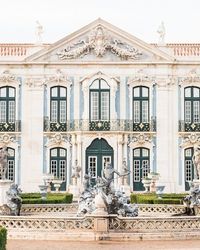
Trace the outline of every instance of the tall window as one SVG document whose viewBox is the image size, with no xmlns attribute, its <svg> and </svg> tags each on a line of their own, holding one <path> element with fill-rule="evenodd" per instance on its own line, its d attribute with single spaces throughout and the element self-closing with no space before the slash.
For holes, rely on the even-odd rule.
<svg viewBox="0 0 200 250">
<path fill-rule="evenodd" d="M 108 121 L 110 117 L 110 88 L 106 81 L 102 79 L 98 79 L 94 81 L 90 87 L 90 120 L 95 121 L 101 120 L 104 121 Z"/>
<path fill-rule="evenodd" d="M 196 87 L 189 87 L 185 88 L 185 127 L 186 131 L 192 130 L 193 131 L 198 130 L 199 132 L 200 128 L 200 125 L 199 127 L 200 121 L 200 88 Z"/>
<path fill-rule="evenodd" d="M 67 89 L 64 87 L 59 86 L 55 87 L 52 87 L 51 90 L 51 96 L 50 115 L 50 119 L 51 123 L 50 126 L 52 131 L 65 131 L 66 129 L 67 110 Z"/>
<path fill-rule="evenodd" d="M 14 125 L 15 123 L 15 88 L 6 86 L 7 87 L 1 87 L 0 90 L 0 130 L 6 131 L 14 131 L 15 129 Z"/>
<path fill-rule="evenodd" d="M 66 149 L 57 147 L 59 148 L 54 148 L 50 150 L 50 173 L 53 174 L 55 178 L 59 178 L 58 179 L 63 181 L 62 185 L 61 186 L 61 190 L 65 190 L 66 188 L 66 161 L 67 153 Z"/>
<path fill-rule="evenodd" d="M 6 156 L 7 164 L 6 179 L 10 179 L 8 180 L 14 181 L 15 179 L 15 150 L 12 148 L 8 147 L 7 149 L 6 147 L 7 154 Z"/>
<path fill-rule="evenodd" d="M 192 157 L 193 157 L 194 151 L 193 147 L 185 149 L 185 190 L 189 190 L 190 188 L 190 184 L 189 186 L 190 181 L 193 181 L 194 177 L 194 169 Z"/>
<path fill-rule="evenodd" d="M 149 87 L 139 86 L 133 88 L 133 125 L 134 123 L 133 129 L 137 131 L 144 130 L 144 131 L 149 130 Z"/>
</svg>

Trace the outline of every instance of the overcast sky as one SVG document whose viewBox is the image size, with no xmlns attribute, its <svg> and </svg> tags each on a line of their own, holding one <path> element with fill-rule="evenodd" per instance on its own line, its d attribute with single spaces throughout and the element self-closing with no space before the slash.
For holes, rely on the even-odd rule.
<svg viewBox="0 0 200 250">
<path fill-rule="evenodd" d="M 43 26 L 45 31 L 43 35 L 43 41 L 52 43 L 73 32 L 100 17 L 116 26 L 147 42 L 158 42 L 158 35 L 156 31 L 161 22 L 164 21 L 166 32 L 166 42 L 181 42 L 200 43 L 200 0 L 0 0 L 0 43 L 35 42 L 35 28 L 37 19 Z"/>
</svg>

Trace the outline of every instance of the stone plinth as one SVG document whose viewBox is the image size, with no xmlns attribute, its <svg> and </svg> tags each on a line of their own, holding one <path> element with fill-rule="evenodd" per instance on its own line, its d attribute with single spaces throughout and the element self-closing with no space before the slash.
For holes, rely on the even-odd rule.
<svg viewBox="0 0 200 250">
<path fill-rule="evenodd" d="M 0 206 L 4 206 L 2 205 L 7 204 L 7 197 L 6 193 L 9 189 L 11 184 L 12 184 L 12 181 L 8 180 L 0 180 Z"/>
<path fill-rule="evenodd" d="M 80 194 L 80 190 L 79 186 L 75 185 L 70 185 L 68 189 L 68 192 L 73 194 L 73 200 L 77 200 L 79 198 Z"/>
</svg>

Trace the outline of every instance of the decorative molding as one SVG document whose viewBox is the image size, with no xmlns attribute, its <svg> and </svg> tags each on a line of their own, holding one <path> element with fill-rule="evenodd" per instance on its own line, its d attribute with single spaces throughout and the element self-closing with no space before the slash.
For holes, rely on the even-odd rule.
<svg viewBox="0 0 200 250">
<path fill-rule="evenodd" d="M 157 76 L 154 80 L 154 85 L 155 83 L 158 87 L 162 88 L 165 87 L 163 88 L 174 86 L 177 81 L 176 77 L 172 76 L 167 76 L 169 77 L 158 77 L 157 79 Z"/>
<path fill-rule="evenodd" d="M 148 134 L 144 133 L 141 133 L 137 134 L 129 135 L 128 140 L 128 145 L 130 148 L 134 148 L 144 146 L 151 148 L 150 147 L 155 145 L 151 144 L 153 143 L 152 139 L 153 135 Z"/>
<path fill-rule="evenodd" d="M 147 75 L 147 73 L 142 69 L 141 69 L 137 71 L 134 77 L 128 79 L 127 85 L 131 87 L 134 85 L 139 84 L 146 84 L 153 83 L 154 81 L 154 77 L 152 76 Z"/>
<path fill-rule="evenodd" d="M 16 139 L 15 136 L 12 136 L 6 133 L 2 135 L 0 135 L 0 144 L 2 144 L 6 146 L 7 145 L 10 143 L 16 143 Z"/>
<path fill-rule="evenodd" d="M 19 82 L 19 81 L 15 75 L 11 74 L 9 70 L 5 70 L 5 72 L 4 70 L 0 76 L 0 84 L 18 84 Z"/>
<path fill-rule="evenodd" d="M 57 53 L 58 57 L 62 60 L 73 59 L 80 57 L 81 58 L 88 54 L 93 50 L 96 56 L 98 57 L 102 57 L 107 53 L 105 52 L 109 51 L 117 56 L 123 60 L 133 59 L 134 60 L 139 59 L 142 54 L 139 50 L 117 39 L 111 39 L 105 30 L 101 25 L 98 25 L 87 37 L 83 39 L 78 41 Z"/>
<path fill-rule="evenodd" d="M 30 88 L 35 88 L 39 87 L 40 88 L 44 86 L 45 85 L 44 80 L 43 78 L 38 78 L 29 77 L 25 78 L 25 85 Z"/>
<path fill-rule="evenodd" d="M 189 147 L 193 147 L 197 145 L 200 145 L 200 134 L 194 133 L 192 133 L 188 135 L 183 135 L 182 140 L 182 144 L 181 142 L 180 147 L 185 148 Z"/>
<path fill-rule="evenodd" d="M 70 86 L 72 85 L 72 81 L 59 69 L 57 69 L 55 74 L 53 76 L 46 78 L 44 84 L 46 85 L 50 83 L 65 84 Z"/>
<path fill-rule="evenodd" d="M 187 75 L 187 76 L 181 78 L 180 81 L 180 85 L 188 85 L 199 84 L 200 82 L 200 75 L 198 74 L 196 69 L 193 69 L 189 71 Z"/>
<path fill-rule="evenodd" d="M 55 134 L 51 136 L 51 135 L 47 138 L 49 139 L 45 146 L 48 147 L 52 147 L 50 146 L 55 145 L 59 146 L 63 143 L 68 143 L 66 144 L 70 143 L 71 145 L 71 135 L 64 135 L 64 136 L 60 133 L 55 133 Z"/>
</svg>

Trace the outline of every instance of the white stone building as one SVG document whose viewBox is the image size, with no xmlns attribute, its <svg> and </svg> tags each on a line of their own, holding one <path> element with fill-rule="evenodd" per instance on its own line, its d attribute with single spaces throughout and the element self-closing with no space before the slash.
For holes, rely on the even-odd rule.
<svg viewBox="0 0 200 250">
<path fill-rule="evenodd" d="M 8 162 L 9 168 L 8 177 L 20 185 L 24 192 L 39 191 L 38 187 L 42 182 L 43 174 L 51 172 L 63 181 L 62 190 L 67 190 L 71 182 L 71 172 L 76 160 L 82 169 L 80 182 L 82 182 L 84 174 L 89 172 L 95 177 L 101 174 L 102 165 L 109 160 L 116 170 L 121 171 L 123 159 L 132 173 L 128 181 L 132 190 L 142 190 L 141 178 L 147 176 L 147 172 L 157 172 L 161 175 L 160 180 L 166 187 L 165 192 L 182 192 L 188 189 L 188 182 L 194 178 L 194 170 L 192 162 L 193 146 L 200 144 L 200 44 L 167 44 L 163 42 L 159 44 L 148 44 L 103 20 L 99 19 L 77 31 L 52 44 L 0 44 L 0 148 L 7 147 L 9 152 Z M 116 177 L 115 184 L 120 186 L 122 181 Z"/>
</svg>

